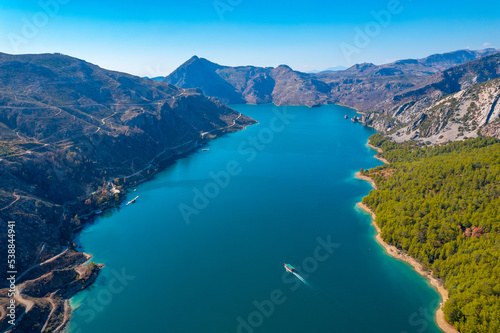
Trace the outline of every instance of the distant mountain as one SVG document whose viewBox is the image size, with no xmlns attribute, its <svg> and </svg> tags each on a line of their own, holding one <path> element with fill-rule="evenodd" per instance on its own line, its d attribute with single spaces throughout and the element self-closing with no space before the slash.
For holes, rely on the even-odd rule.
<svg viewBox="0 0 500 333">
<path fill-rule="evenodd" d="M 347 69 L 347 67 L 341 66 L 336 66 L 334 67 L 330 67 L 323 70 L 322 72 L 335 71 L 342 71 Z"/>
<path fill-rule="evenodd" d="M 477 51 L 465 50 L 461 50 L 440 54 L 436 54 L 420 59 L 409 59 L 399 60 L 391 63 L 380 65 L 376 65 L 369 63 L 354 65 L 346 70 L 344 74 L 350 74 L 356 76 L 391 76 L 400 75 L 423 76 L 432 75 L 473 60 L 500 52 L 500 50 L 496 50 L 492 48 Z"/>
<path fill-rule="evenodd" d="M 420 63 L 438 70 L 443 71 L 449 68 L 487 56 L 500 52 L 500 51 L 493 48 L 488 48 L 481 50 L 476 51 L 466 50 L 462 50 L 441 54 L 435 54 L 425 58 L 419 59 L 419 63 Z"/>
<path fill-rule="evenodd" d="M 382 111 L 399 104 L 399 100 L 393 101 L 395 97 L 405 92 L 417 89 L 426 85 L 444 70 L 463 64 L 475 59 L 479 59 L 494 54 L 498 54 L 498 50 L 490 49 L 479 51 L 462 50 L 443 54 L 432 55 L 426 58 L 401 60 L 386 65 L 376 65 L 369 63 L 358 64 L 342 72 L 319 73 L 315 75 L 317 79 L 328 84 L 332 87 L 330 98 L 330 102 L 343 104 L 364 111 Z"/>
<path fill-rule="evenodd" d="M 206 95 L 216 97 L 225 103 L 243 103 L 244 101 L 240 94 L 237 92 L 235 87 L 225 80 L 222 76 L 229 76 L 225 74 L 226 70 L 232 72 L 235 80 L 239 79 L 237 75 L 244 72 L 239 70 L 239 68 L 232 69 L 231 67 L 225 67 L 211 62 L 205 59 L 194 56 L 178 68 L 163 80 L 178 87 L 187 88 L 200 88 Z"/>
<path fill-rule="evenodd" d="M 274 68 L 266 68 L 249 66 L 233 67 L 219 65 L 202 58 L 193 57 L 168 76 L 163 80 L 182 88 L 200 88 L 206 95 L 215 97 L 226 103 L 247 103 L 256 104 L 273 102 L 278 105 L 306 105 L 311 106 L 330 103 L 338 103 L 354 107 L 364 111 L 375 110 L 378 105 L 388 99 L 408 89 L 424 84 L 429 77 L 444 70 L 459 64 L 485 56 L 496 53 L 493 48 L 479 51 L 462 50 L 443 54 L 437 54 L 421 59 L 409 59 L 378 66 L 370 63 L 359 64 L 342 71 L 329 71 L 313 74 L 295 71 L 285 65 Z"/>
<path fill-rule="evenodd" d="M 147 79 L 159 82 L 163 81 L 166 78 L 163 76 L 160 76 L 151 78 L 147 77 L 142 77 L 145 79 Z"/>
<path fill-rule="evenodd" d="M 18 287 L 25 288 L 35 305 L 23 318 L 24 325 L 44 322 L 48 301 L 46 295 L 57 295 L 51 300 L 64 309 L 63 302 L 78 290 L 84 288 L 96 277 L 98 265 L 88 270 L 80 265 L 89 259 L 74 250 L 72 244 L 75 233 L 93 210 L 101 210 L 117 203 L 125 196 L 124 187 L 131 186 L 153 175 L 164 165 L 182 154 L 190 152 L 211 137 L 241 129 L 255 121 L 225 106 L 219 101 L 205 96 L 198 90 L 185 90 L 166 83 L 147 80 L 127 74 L 106 70 L 81 60 L 58 54 L 24 55 L 0 54 L 0 227 L 7 231 L 7 221 L 16 221 L 16 268 L 21 273 L 33 264 L 35 268 L 18 282 Z M 37 264 L 63 251 L 65 247 L 70 247 L 61 257 L 42 267 Z M 57 327 L 66 316 L 53 316 L 49 327 Z M 6 237 L 0 237 L 1 246 L 7 248 Z M 5 286 L 5 269 L 0 275 Z M 6 329 L 0 321 L 0 331 Z"/>
<path fill-rule="evenodd" d="M 330 67 L 323 70 L 315 70 L 309 71 L 306 73 L 312 74 L 316 74 L 321 72 L 336 71 L 342 71 L 347 69 L 347 67 L 341 66 L 337 66 L 333 67 Z"/>
<path fill-rule="evenodd" d="M 222 66 L 195 56 L 182 65 L 165 79 L 166 82 L 185 88 L 200 88 L 206 95 L 215 97 L 226 103 L 232 104 L 241 103 L 259 104 L 272 102 L 279 105 L 292 104 L 313 105 L 325 99 L 329 91 L 329 87 L 308 74 L 294 71 L 286 65 L 282 65 L 276 68 L 267 67 L 267 68 L 248 66 L 234 67 Z"/>
</svg>

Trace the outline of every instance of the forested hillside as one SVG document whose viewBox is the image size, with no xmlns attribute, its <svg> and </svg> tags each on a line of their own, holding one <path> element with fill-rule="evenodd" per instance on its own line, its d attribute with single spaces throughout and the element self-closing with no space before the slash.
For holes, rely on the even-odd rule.
<svg viewBox="0 0 500 333">
<path fill-rule="evenodd" d="M 384 241 L 396 246 L 419 260 L 438 277 L 442 279 L 450 297 L 444 308 L 446 320 L 463 333 L 500 333 L 500 141 L 492 138 L 477 138 L 436 147 L 419 147 L 410 142 L 399 144 L 386 140 L 380 133 L 371 138 L 371 143 L 384 149 L 383 155 L 390 163 L 363 173 L 376 181 L 378 189 L 372 192 L 362 201 L 376 212 L 376 222 L 380 226 Z"/>
</svg>

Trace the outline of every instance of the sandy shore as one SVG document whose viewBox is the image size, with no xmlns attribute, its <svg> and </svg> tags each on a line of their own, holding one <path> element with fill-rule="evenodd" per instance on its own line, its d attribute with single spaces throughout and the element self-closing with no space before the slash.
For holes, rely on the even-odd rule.
<svg viewBox="0 0 500 333">
<path fill-rule="evenodd" d="M 370 183 L 374 189 L 378 189 L 376 185 L 376 184 L 373 179 L 367 176 L 363 175 L 359 172 L 358 171 L 355 175 L 356 178 L 370 182 Z"/>
<path fill-rule="evenodd" d="M 444 287 L 442 283 L 426 270 L 423 267 L 417 260 L 401 251 L 394 246 L 384 242 L 381 236 L 381 230 L 376 223 L 376 215 L 370 208 L 361 202 L 356 205 L 371 215 L 373 221 L 372 222 L 377 232 L 376 239 L 379 244 L 383 247 L 390 256 L 403 261 L 411 265 L 419 274 L 428 279 L 431 285 L 436 288 L 440 295 L 441 295 L 442 301 L 439 308 L 436 312 L 436 321 L 439 327 L 446 333 L 460 333 L 455 328 L 445 321 L 443 307 L 448 298 L 448 292 Z M 375 182 L 369 177 L 362 175 L 356 172 L 356 177 L 370 182 L 376 190 L 377 188 Z M 368 143 L 368 145 L 380 152 L 382 152 L 380 149 L 372 146 Z"/>
<path fill-rule="evenodd" d="M 384 158 L 377 155 L 374 156 L 374 157 L 379 160 L 386 164 L 390 164 L 390 162 Z M 383 152 L 382 149 L 379 148 L 372 145 L 368 142 L 367 145 L 368 146 L 373 149 L 381 153 Z"/>
</svg>

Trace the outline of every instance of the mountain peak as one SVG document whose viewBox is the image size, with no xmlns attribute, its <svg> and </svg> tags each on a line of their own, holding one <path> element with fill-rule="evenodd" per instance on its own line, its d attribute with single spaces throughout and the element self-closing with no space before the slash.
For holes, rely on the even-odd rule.
<svg viewBox="0 0 500 333">
<path fill-rule="evenodd" d="M 280 65 L 276 68 L 289 69 L 287 70 L 292 70 L 292 68 L 285 64 L 282 64 Z"/>
<path fill-rule="evenodd" d="M 200 61 L 200 58 L 196 55 L 193 56 L 184 63 L 183 65 L 187 65 Z"/>
<path fill-rule="evenodd" d="M 193 65 L 200 68 L 200 69 L 204 67 L 208 68 L 212 70 L 221 67 L 221 66 L 204 58 L 199 57 L 195 55 L 188 60 L 179 67 L 180 68 L 185 68 Z"/>
</svg>

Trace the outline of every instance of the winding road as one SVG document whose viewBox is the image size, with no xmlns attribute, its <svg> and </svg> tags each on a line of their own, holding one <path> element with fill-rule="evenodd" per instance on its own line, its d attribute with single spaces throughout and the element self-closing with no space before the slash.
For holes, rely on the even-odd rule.
<svg viewBox="0 0 500 333">
<path fill-rule="evenodd" d="M 13 195 L 16 199 L 8 205 L 5 207 L 1 209 L 0 210 L 1 211 L 2 211 L 9 208 L 20 199 L 20 196 L 16 194 L 15 193 L 14 191 Z"/>
<path fill-rule="evenodd" d="M 190 140 L 185 142 L 181 144 L 174 147 L 166 148 L 152 159 L 146 167 L 134 173 L 122 178 L 127 179 L 133 177 L 137 175 L 150 168 L 155 160 L 160 156 L 166 152 L 168 150 L 173 150 L 181 147 L 187 144 L 191 143 L 198 139 L 192 139 Z M 207 132 L 202 132 L 201 134 L 202 138 L 205 135 L 215 131 L 218 131 L 230 128 L 234 126 L 235 126 L 236 122 L 242 115 L 240 112 L 238 116 L 234 119 L 232 124 L 222 128 L 217 128 Z"/>
<path fill-rule="evenodd" d="M 62 252 L 48 259 L 41 263 L 37 264 L 34 265 L 25 270 L 25 271 L 16 278 L 16 282 L 27 273 L 33 269 L 37 267 L 42 266 L 58 258 L 68 251 L 68 248 L 65 248 Z"/>
</svg>

